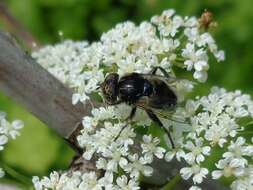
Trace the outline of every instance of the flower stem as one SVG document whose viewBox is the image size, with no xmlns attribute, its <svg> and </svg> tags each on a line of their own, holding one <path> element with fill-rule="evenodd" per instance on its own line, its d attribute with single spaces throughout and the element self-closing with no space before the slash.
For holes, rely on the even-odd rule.
<svg viewBox="0 0 253 190">
<path fill-rule="evenodd" d="M 251 126 L 252 128 L 253 121 L 251 121 L 249 122 L 242 127 L 246 127 Z"/>
<path fill-rule="evenodd" d="M 18 172 L 14 169 L 7 165 L 8 164 L 1 163 L 1 166 L 8 175 L 14 178 L 14 179 L 22 184 L 31 186 L 32 182 L 31 184 L 31 179 L 28 177 Z"/>
<path fill-rule="evenodd" d="M 180 180 L 181 182 L 181 178 L 180 174 L 176 174 L 178 175 L 174 176 L 174 178 L 169 181 L 162 189 L 163 190 L 173 190 L 176 185 L 177 185 Z"/>
<path fill-rule="evenodd" d="M 252 134 L 253 136 L 253 131 L 241 131 L 243 132 L 238 132 L 238 135 L 248 135 Z"/>
<path fill-rule="evenodd" d="M 172 64 L 180 68 L 184 69 L 185 67 L 183 63 L 179 61 L 174 61 Z"/>
</svg>

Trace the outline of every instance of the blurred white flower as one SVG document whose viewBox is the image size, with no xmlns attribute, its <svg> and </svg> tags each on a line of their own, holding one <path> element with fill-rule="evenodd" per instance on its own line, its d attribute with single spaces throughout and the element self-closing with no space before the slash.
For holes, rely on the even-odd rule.
<svg viewBox="0 0 253 190">
<path fill-rule="evenodd" d="M 119 147 L 116 143 L 112 143 L 107 149 L 103 151 L 102 156 L 106 157 L 104 158 L 109 158 L 109 162 L 108 160 L 105 170 L 115 172 L 117 173 L 118 171 L 118 166 L 120 166 L 122 168 L 126 167 L 126 166 L 128 163 L 127 159 L 123 156 L 126 156 L 127 154 L 127 149 L 123 147 Z"/>
<path fill-rule="evenodd" d="M 8 137 L 4 135 L 1 135 L 0 138 L 0 151 L 4 149 L 4 145 L 8 142 Z"/>
<path fill-rule="evenodd" d="M 9 122 L 6 118 L 7 114 L 4 112 L 0 111 L 0 151 L 4 150 L 4 146 L 7 144 L 10 139 L 16 139 L 16 137 L 20 135 L 20 133 L 19 131 L 23 128 L 24 124 L 23 122 L 19 120 L 15 120 L 11 122 Z M 4 172 L 2 168 L 0 168 L 0 178 L 4 176 Z"/>
<path fill-rule="evenodd" d="M 192 163 L 191 163 L 190 167 L 185 167 L 180 170 L 180 173 L 183 179 L 188 180 L 192 175 L 192 177 L 194 184 L 199 184 L 203 182 L 203 178 L 206 178 L 206 176 L 209 172 L 208 169 L 204 168 L 201 168 L 200 165 L 199 165 L 194 162 Z"/>
<path fill-rule="evenodd" d="M 248 163 L 248 162 L 246 158 L 243 156 L 247 156 L 252 157 L 253 155 L 253 146 L 251 145 L 247 145 L 246 143 L 246 139 L 242 137 L 238 137 L 235 142 L 231 141 L 230 145 L 228 147 L 228 151 L 223 154 L 223 157 L 226 159 L 231 159 L 231 162 L 233 159 L 237 159 L 244 163 L 246 166 Z"/>
<path fill-rule="evenodd" d="M 2 178 L 5 174 L 5 173 L 1 167 L 0 169 L 0 178 Z"/>
<path fill-rule="evenodd" d="M 227 177 L 234 176 L 238 177 L 243 175 L 244 168 L 246 164 L 239 159 L 235 159 L 225 158 L 227 159 L 219 160 L 218 164 L 216 164 L 216 167 L 220 170 L 216 170 L 212 172 L 212 175 L 213 179 L 217 179 L 223 176 Z"/>
<path fill-rule="evenodd" d="M 201 190 L 201 188 L 197 186 L 191 186 L 189 190 Z"/>
<path fill-rule="evenodd" d="M 118 187 L 116 188 L 123 190 L 138 190 L 141 188 L 137 185 L 139 184 L 133 179 L 129 180 L 128 179 L 125 175 L 122 176 L 117 178 L 116 182 Z"/>
<path fill-rule="evenodd" d="M 195 160 L 197 164 L 199 164 L 205 160 L 205 156 L 211 155 L 210 154 L 211 149 L 210 146 L 203 146 L 203 142 L 204 142 L 203 138 L 195 138 L 195 143 L 194 143 L 191 141 L 187 141 L 185 145 L 184 146 L 187 151 L 191 151 L 184 155 L 184 159 L 189 163 L 193 163 Z"/>
<path fill-rule="evenodd" d="M 150 162 L 143 157 L 138 158 L 140 157 L 137 155 L 138 154 L 128 155 L 129 163 L 125 166 L 124 171 L 125 171 L 130 174 L 130 177 L 136 179 L 140 176 L 140 172 L 141 173 L 145 176 L 151 176 L 153 172 L 153 168 L 149 166 L 145 165 Z"/>
<path fill-rule="evenodd" d="M 84 173 L 81 178 L 81 182 L 78 186 L 79 189 L 90 190 L 102 190 L 103 185 L 97 178 L 97 176 L 95 172 L 92 172 L 88 173 Z"/>
<path fill-rule="evenodd" d="M 84 116 L 86 117 L 83 117 L 82 123 L 83 127 L 85 127 L 87 131 L 93 131 L 94 129 L 94 127 L 96 127 L 98 123 L 94 118 L 88 116 Z"/>
<path fill-rule="evenodd" d="M 168 162 L 172 161 L 175 156 L 177 160 L 180 161 L 181 161 L 181 157 L 182 159 L 185 155 L 185 152 L 181 149 L 177 150 L 177 149 L 169 151 L 165 154 L 165 155 L 164 157 L 167 162 Z"/>
<path fill-rule="evenodd" d="M 243 175 L 238 177 L 235 181 L 232 182 L 231 187 L 232 190 L 251 190 L 253 187 L 253 167 L 251 164 L 248 168 L 244 168 L 244 170 Z"/>
<path fill-rule="evenodd" d="M 194 78 L 201 82 L 205 82 L 207 78 L 207 74 L 206 72 L 209 68 L 208 62 L 208 58 L 206 53 L 202 48 L 197 50 L 195 50 L 195 45 L 191 43 L 187 43 L 185 48 L 182 52 L 182 56 L 186 59 L 184 62 L 184 64 L 189 72 L 190 71 L 194 68 L 195 70 L 194 74 Z"/>
<path fill-rule="evenodd" d="M 142 152 L 144 155 L 145 159 L 149 160 L 150 163 L 152 163 L 154 154 L 157 158 L 162 159 L 164 157 L 164 153 L 167 151 L 163 148 L 158 146 L 160 142 L 161 141 L 157 138 L 152 138 L 152 136 L 150 135 L 144 135 L 143 138 L 143 144 L 141 144 Z"/>
</svg>

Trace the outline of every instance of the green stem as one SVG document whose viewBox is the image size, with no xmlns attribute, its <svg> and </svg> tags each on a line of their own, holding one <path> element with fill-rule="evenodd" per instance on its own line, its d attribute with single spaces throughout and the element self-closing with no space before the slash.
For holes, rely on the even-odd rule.
<svg viewBox="0 0 253 190">
<path fill-rule="evenodd" d="M 7 165 L 8 164 L 1 163 L 1 166 L 6 173 L 22 184 L 31 186 L 31 179 L 28 177 L 18 172 L 14 169 Z"/>
<path fill-rule="evenodd" d="M 178 175 L 174 176 L 174 178 L 169 181 L 162 189 L 163 190 L 171 190 L 175 189 L 175 186 L 181 181 L 181 177 L 180 174 L 176 174 Z"/>
<path fill-rule="evenodd" d="M 182 57 L 178 57 L 174 60 L 180 63 L 184 63 L 185 59 Z"/>
<path fill-rule="evenodd" d="M 244 127 L 248 127 L 251 126 L 252 128 L 253 121 L 248 122 L 246 125 L 242 126 Z"/>
<path fill-rule="evenodd" d="M 185 67 L 185 65 L 181 62 L 176 61 L 172 62 L 172 64 L 180 68 L 184 69 Z"/>
<path fill-rule="evenodd" d="M 253 131 L 244 131 L 242 132 L 238 132 L 238 135 L 247 135 L 252 134 L 253 136 Z"/>
</svg>

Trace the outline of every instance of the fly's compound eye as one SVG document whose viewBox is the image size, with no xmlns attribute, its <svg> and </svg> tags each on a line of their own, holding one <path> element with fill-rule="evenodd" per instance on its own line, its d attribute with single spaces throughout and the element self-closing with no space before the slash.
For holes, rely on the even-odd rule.
<svg viewBox="0 0 253 190">
<path fill-rule="evenodd" d="M 109 85 L 105 85 L 104 92 L 105 90 L 105 94 L 109 95 L 113 93 L 112 92 L 111 89 Z"/>
<path fill-rule="evenodd" d="M 105 98 L 107 102 L 112 103 L 116 101 L 117 99 L 117 94 L 118 82 L 118 78 L 119 78 L 118 74 L 114 73 L 110 73 L 112 74 L 109 74 L 106 78 L 104 82 L 101 86 L 104 97 Z"/>
</svg>

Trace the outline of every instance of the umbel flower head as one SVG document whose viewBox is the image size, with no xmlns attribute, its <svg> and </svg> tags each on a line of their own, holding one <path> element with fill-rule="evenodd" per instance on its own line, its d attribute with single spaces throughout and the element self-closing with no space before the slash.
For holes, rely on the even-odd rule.
<svg viewBox="0 0 253 190">
<path fill-rule="evenodd" d="M 224 60 L 224 52 L 219 50 L 212 36 L 207 32 L 201 32 L 200 25 L 197 18 L 193 17 L 183 17 L 175 14 L 175 10 L 166 10 L 161 15 L 152 17 L 150 22 L 145 21 L 137 26 L 131 22 L 126 22 L 118 24 L 112 29 L 102 35 L 100 41 L 89 44 L 86 42 L 75 42 L 68 40 L 60 44 L 53 46 L 47 46 L 31 55 L 45 68 L 63 82 L 76 90 L 73 96 L 73 103 L 87 100 L 92 92 L 97 92 L 98 87 L 104 80 L 106 74 L 110 72 L 116 72 L 121 76 L 127 73 L 137 72 L 138 73 L 147 73 L 157 66 L 160 66 L 172 75 L 175 75 L 174 70 L 178 67 L 187 71 L 193 71 L 193 78 L 198 81 L 205 82 L 207 78 L 207 72 L 209 68 L 209 57 L 214 56 L 218 62 Z"/>
<path fill-rule="evenodd" d="M 14 120 L 13 122 L 9 122 L 6 118 L 6 113 L 1 111 L 0 112 L 0 151 L 2 151 L 4 150 L 4 146 L 7 144 L 10 139 L 16 139 L 16 137 L 20 135 L 19 130 L 24 127 L 22 126 L 24 125 L 22 121 L 18 120 Z M 1 167 L 0 170 L 0 178 L 2 178 L 3 177 L 5 173 L 3 169 Z"/>
<path fill-rule="evenodd" d="M 102 106 L 98 108 L 93 108 L 90 116 L 84 116 L 82 121 L 83 127 L 81 134 L 77 137 L 80 147 L 84 148 L 83 159 L 88 160 L 95 160 L 97 169 L 104 170 L 103 175 L 98 176 L 95 172 L 67 171 L 62 173 L 54 172 L 48 177 L 41 178 L 34 177 L 33 181 L 36 190 L 49 189 L 63 190 L 82 189 L 140 189 L 141 176 L 153 176 L 152 162 L 156 159 L 164 159 L 169 162 L 175 157 L 180 161 L 186 162 L 187 166 L 180 170 L 181 177 L 186 180 L 192 178 L 193 184 L 192 189 L 200 189 L 199 185 L 211 174 L 215 180 L 223 176 L 228 177 L 232 176 L 235 180 L 231 184 L 232 189 L 239 190 L 242 186 L 249 190 L 252 185 L 252 143 L 239 134 L 246 128 L 244 120 L 251 122 L 253 118 L 253 103 L 249 95 L 244 95 L 240 91 L 228 92 L 222 88 L 213 87 L 209 95 L 189 100 L 185 98 L 186 94 L 191 91 L 198 82 L 205 82 L 208 76 L 209 62 L 210 57 L 214 57 L 218 62 L 224 60 L 225 56 L 223 51 L 219 50 L 211 34 L 203 29 L 198 19 L 194 17 L 184 17 L 175 14 L 175 10 L 166 10 L 160 15 L 152 17 L 150 21 L 144 21 L 139 26 L 131 22 L 121 23 L 102 35 L 99 41 L 94 43 L 66 41 L 54 46 L 47 46 L 32 54 L 37 61 L 57 78 L 67 85 L 75 90 L 72 98 L 73 103 L 89 101 L 94 94 L 101 95 L 99 86 L 104 80 L 107 74 L 113 72 L 123 76 L 128 73 L 148 73 L 155 67 L 160 66 L 173 77 L 179 78 L 178 70 L 182 70 L 181 74 L 189 71 L 192 75 L 191 79 L 178 80 L 174 87 L 179 100 L 185 105 L 176 109 L 173 114 L 166 118 L 161 118 L 166 127 L 171 127 L 173 131 L 172 137 L 176 146 L 174 150 L 168 145 L 161 145 L 159 141 L 164 140 L 162 136 L 154 136 L 147 131 L 153 124 L 143 110 L 139 110 L 131 122 L 126 122 L 125 118 L 129 115 L 131 107 L 124 104 L 113 106 Z M 215 165 L 216 169 L 212 171 L 204 166 L 207 157 L 212 155 L 218 149 L 224 153 Z M 177 118 L 181 119 L 180 123 Z"/>
</svg>

